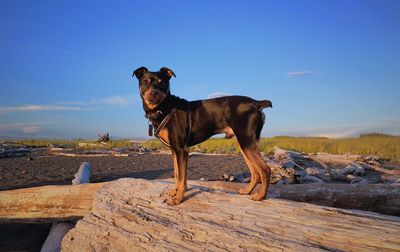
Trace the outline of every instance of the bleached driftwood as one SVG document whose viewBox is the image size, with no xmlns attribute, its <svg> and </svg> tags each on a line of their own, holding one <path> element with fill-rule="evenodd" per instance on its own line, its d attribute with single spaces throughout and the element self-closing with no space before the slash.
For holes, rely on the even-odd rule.
<svg viewBox="0 0 400 252">
<path fill-rule="evenodd" d="M 400 184 L 294 184 L 292 185 L 282 185 L 270 186 L 268 194 L 268 198 L 277 198 L 291 200 L 299 202 L 304 202 L 333 207 L 365 210 L 400 216 Z M 221 190 L 234 194 L 238 190 L 243 187 L 243 184 L 237 183 L 230 183 L 218 181 L 203 182 L 201 181 L 190 181 L 191 185 L 203 186 L 210 189 Z"/>
<path fill-rule="evenodd" d="M 67 153 L 57 152 L 53 152 L 52 155 L 59 156 L 77 157 L 103 157 L 112 156 L 123 157 L 127 157 L 130 155 L 126 153 L 115 153 L 109 152 L 111 153 L 106 153 L 88 154 L 83 154 Z"/>
<path fill-rule="evenodd" d="M 75 149 L 71 148 L 57 147 L 50 147 L 47 149 L 51 152 L 55 152 L 66 151 L 72 151 Z"/>
<path fill-rule="evenodd" d="M 317 159 L 325 163 L 337 163 L 346 164 L 352 162 L 360 161 L 364 159 L 362 157 L 361 155 L 351 154 L 332 154 L 320 152 L 319 152 L 315 154 L 309 154 L 310 158 L 315 159 Z M 376 159 L 378 159 L 377 156 Z"/>
<path fill-rule="evenodd" d="M 211 153 L 195 152 L 190 152 L 189 155 L 189 157 L 200 156 L 231 156 L 231 154 L 223 154 L 217 153 L 219 154 L 215 153 Z"/>
<path fill-rule="evenodd" d="M 43 252 L 57 252 L 61 250 L 61 244 L 62 240 L 67 233 L 73 228 L 75 227 L 75 224 L 71 222 L 59 222 L 53 224 L 47 237 L 40 251 Z"/>
<path fill-rule="evenodd" d="M 82 147 L 87 147 L 88 146 L 93 147 L 97 147 L 100 145 L 97 143 L 89 143 L 81 142 L 77 144 L 79 145 L 77 146 Z"/>
<path fill-rule="evenodd" d="M 74 175 L 74 179 L 72 180 L 72 184 L 75 185 L 90 183 L 90 177 L 91 165 L 87 162 L 83 162 L 80 167 L 77 173 Z"/>
<path fill-rule="evenodd" d="M 25 156 L 32 152 L 30 151 L 32 150 L 25 148 L 16 148 L 0 147 L 0 157 L 14 157 Z"/>
<path fill-rule="evenodd" d="M 306 184 L 310 183 L 314 183 L 321 184 L 325 182 L 321 179 L 315 176 L 306 175 L 301 177 L 300 176 L 299 181 L 302 183 Z"/>
<path fill-rule="evenodd" d="M 394 176 L 385 174 L 381 176 L 382 180 L 383 180 L 387 183 L 400 183 L 400 177 L 398 176 Z"/>
<path fill-rule="evenodd" d="M 75 225 L 75 223 L 69 222 L 54 222 L 50 231 L 41 249 L 41 252 L 57 252 L 61 250 L 61 242 L 64 237 L 68 231 L 72 229 Z M 77 185 L 86 183 L 90 183 L 90 171 L 91 167 L 88 162 L 83 162 L 80 167 L 77 173 L 76 173 L 72 182 L 73 185 Z"/>
<path fill-rule="evenodd" d="M 165 197 L 164 192 L 173 186 L 173 182 L 161 181 L 151 181 L 136 179 L 122 179 L 109 184 L 97 193 L 93 211 L 84 217 L 64 238 L 62 244 L 62 251 L 227 251 L 269 251 L 273 250 L 294 251 L 319 251 L 323 250 L 338 251 L 393 251 L 400 250 L 399 232 L 400 228 L 400 218 L 355 210 L 345 210 L 277 199 L 258 202 L 250 201 L 247 196 L 241 196 L 199 187 L 189 186 L 186 201 L 177 206 L 169 206 L 164 201 Z"/>
<path fill-rule="evenodd" d="M 362 183 L 360 184 L 376 183 L 376 179 L 371 179 L 366 176 L 366 170 L 372 170 L 383 174 L 380 178 L 386 183 L 399 183 L 400 179 L 400 170 L 396 169 L 386 169 L 379 161 L 379 157 L 372 155 L 361 155 L 349 154 L 337 155 L 325 153 L 308 154 L 292 151 L 285 150 L 274 146 L 273 151 L 273 155 L 264 158 L 267 163 L 271 168 L 271 184 L 278 184 L 307 183 L 319 183 L 337 181 L 349 183 Z"/>
<path fill-rule="evenodd" d="M 47 223 L 55 221 L 63 221 L 76 220 L 82 217 L 92 209 L 94 194 L 107 183 L 91 183 L 79 185 L 57 185 L 36 187 L 4 191 L 0 191 L 0 222 L 7 223 L 13 222 L 36 223 L 40 222 Z"/>
<path fill-rule="evenodd" d="M 0 191 L 0 222 L 47 222 L 67 220 L 75 220 L 80 218 L 89 212 L 92 208 L 94 194 L 104 185 L 111 182 L 105 183 L 93 183 L 71 186 L 47 186 L 13 190 L 7 191 Z M 280 198 L 303 202 L 307 202 L 330 206 L 360 209 L 395 215 L 400 215 L 400 184 L 300 184 L 298 185 L 289 185 L 271 186 L 269 191 L 268 198 Z M 241 188 L 245 186 L 243 183 L 233 183 L 217 181 L 213 182 L 188 181 L 188 185 L 196 185 L 213 190 L 214 189 L 223 190 L 240 197 L 236 192 Z M 133 185 L 135 180 L 131 179 Z"/>
<path fill-rule="evenodd" d="M 383 173 L 390 175 L 400 176 L 400 170 L 398 169 L 387 169 L 383 167 L 375 165 L 371 165 L 368 167 L 372 170 Z"/>
<path fill-rule="evenodd" d="M 274 154 L 275 159 L 284 159 L 288 158 L 289 159 L 293 159 L 300 158 L 303 154 L 299 152 L 286 150 L 284 149 L 278 148 L 280 147 L 275 146 L 272 150 Z"/>
<path fill-rule="evenodd" d="M 381 166 L 381 164 L 377 161 L 379 158 L 375 156 L 366 156 L 353 154 L 345 155 L 337 155 L 325 153 L 318 153 L 316 154 L 310 154 L 309 157 L 313 159 L 322 163 L 334 163 L 346 165 L 350 163 L 357 163 L 364 164 L 365 168 L 379 172 L 391 175 L 400 175 L 400 170 L 393 169 L 387 169 Z"/>
</svg>

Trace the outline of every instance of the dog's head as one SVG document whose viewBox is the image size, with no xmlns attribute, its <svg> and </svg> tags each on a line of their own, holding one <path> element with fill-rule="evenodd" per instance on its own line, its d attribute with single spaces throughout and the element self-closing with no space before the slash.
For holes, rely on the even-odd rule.
<svg viewBox="0 0 400 252">
<path fill-rule="evenodd" d="M 139 81 L 139 88 L 141 97 L 144 105 L 147 109 L 151 110 L 155 109 L 158 105 L 162 103 L 166 97 L 170 94 L 170 86 L 169 81 L 171 77 L 175 75 L 173 71 L 163 66 L 158 72 L 151 72 L 145 67 L 140 67 L 134 71 L 132 77 L 136 76 Z"/>
</svg>

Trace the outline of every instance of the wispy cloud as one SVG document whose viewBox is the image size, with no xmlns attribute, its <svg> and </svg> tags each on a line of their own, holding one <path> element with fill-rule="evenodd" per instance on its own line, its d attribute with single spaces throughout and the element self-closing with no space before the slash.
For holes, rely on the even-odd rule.
<svg viewBox="0 0 400 252">
<path fill-rule="evenodd" d="M 323 125 L 314 127 L 302 128 L 297 128 L 279 129 L 277 130 L 271 129 L 269 133 L 273 135 L 307 136 L 322 137 L 336 138 L 355 137 L 361 134 L 374 132 L 391 134 L 396 135 L 400 135 L 400 119 L 392 118 L 382 118 L 374 122 L 366 123 L 357 123 L 341 124 L 325 126 Z"/>
<path fill-rule="evenodd" d="M 0 124 L 0 130 L 1 134 L 12 136 L 18 136 L 33 135 L 47 131 L 47 130 L 46 126 L 53 123 L 51 122 L 25 122 L 23 123 L 6 123 Z"/>
<path fill-rule="evenodd" d="M 105 98 L 101 100 L 100 101 L 99 103 L 112 106 L 123 106 L 128 105 L 131 103 L 132 99 L 128 98 L 130 97 L 118 96 L 113 96 L 111 97 Z"/>
<path fill-rule="evenodd" d="M 0 114 L 3 113 L 25 112 L 46 111 L 79 111 L 84 110 L 84 111 L 96 109 L 100 106 L 125 106 L 129 105 L 133 103 L 133 98 L 126 96 L 121 96 L 117 95 L 113 96 L 99 99 L 93 99 L 86 101 L 69 101 L 57 102 L 53 104 L 27 104 L 16 106 L 0 107 Z"/>
<path fill-rule="evenodd" d="M 312 75 L 313 72 L 308 70 L 299 70 L 301 71 L 296 71 L 288 72 L 287 75 L 288 77 L 293 78 L 302 77 Z"/>
<path fill-rule="evenodd" d="M 209 99 L 214 98 L 228 96 L 232 95 L 233 94 L 222 92 L 216 92 L 208 94 L 207 98 Z"/>
<path fill-rule="evenodd" d="M 134 98 L 130 96 L 122 95 L 116 95 L 108 97 L 97 99 L 99 98 L 93 98 L 89 100 L 83 101 L 68 101 L 58 102 L 58 104 L 70 105 L 91 106 L 97 105 L 118 106 L 125 106 L 133 103 L 134 102 Z"/>
<path fill-rule="evenodd" d="M 38 133 L 42 131 L 42 128 L 38 126 L 26 126 L 28 127 L 24 127 L 21 129 L 23 133 L 31 134 Z"/>
<path fill-rule="evenodd" d="M 70 106 L 50 105 L 38 105 L 26 104 L 28 105 L 24 105 L 9 107 L 0 107 L 0 113 L 5 113 L 20 112 L 24 112 L 43 111 L 60 111 L 77 110 L 81 110 L 81 108 L 80 107 Z"/>
</svg>

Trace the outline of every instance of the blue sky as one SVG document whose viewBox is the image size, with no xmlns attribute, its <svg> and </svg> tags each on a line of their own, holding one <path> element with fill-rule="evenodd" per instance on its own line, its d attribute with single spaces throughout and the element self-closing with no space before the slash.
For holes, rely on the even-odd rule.
<svg viewBox="0 0 400 252">
<path fill-rule="evenodd" d="M 80 138 L 96 138 L 98 132 L 108 132 L 115 138 L 146 138 L 147 123 L 143 115 L 137 81 L 130 76 L 136 67 L 145 66 L 154 71 L 165 65 L 175 71 L 177 78 L 171 80 L 172 93 L 190 100 L 202 99 L 219 94 L 234 94 L 272 100 L 274 107 L 266 110 L 267 120 L 261 136 L 289 135 L 341 137 L 354 136 L 366 132 L 381 132 L 400 135 L 400 1 L 338 1 L 222 1 L 47 1 L 1 0 L 0 8 L 0 136 L 19 137 Z"/>
</svg>

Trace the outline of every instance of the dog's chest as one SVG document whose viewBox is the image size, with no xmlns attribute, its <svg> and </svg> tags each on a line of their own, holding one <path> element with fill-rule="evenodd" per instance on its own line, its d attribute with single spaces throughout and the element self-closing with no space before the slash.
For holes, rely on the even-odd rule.
<svg viewBox="0 0 400 252">
<path fill-rule="evenodd" d="M 169 135 L 168 129 L 166 128 L 161 129 L 158 133 L 158 137 L 162 143 L 168 146 L 170 146 Z"/>
</svg>

